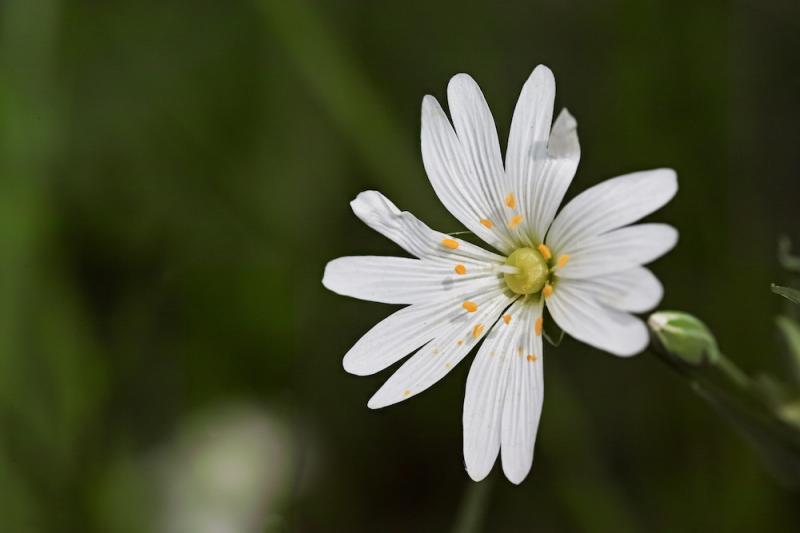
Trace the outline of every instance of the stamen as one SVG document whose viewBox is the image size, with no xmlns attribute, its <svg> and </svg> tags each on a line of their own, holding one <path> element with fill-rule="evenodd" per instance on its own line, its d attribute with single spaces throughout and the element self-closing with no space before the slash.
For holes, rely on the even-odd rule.
<svg viewBox="0 0 800 533">
<path fill-rule="evenodd" d="M 537 357 L 533 354 L 529 354 L 527 357 L 527 361 L 529 362 L 533 362 L 537 360 Z"/>
<path fill-rule="evenodd" d="M 506 325 L 509 324 L 512 318 L 511 315 L 507 314 L 504 314 L 502 318 L 504 322 Z"/>
<path fill-rule="evenodd" d="M 454 269 L 457 274 L 462 275 L 466 275 L 467 271 L 466 267 L 462 264 L 457 264 Z"/>
<path fill-rule="evenodd" d="M 403 397 L 407 397 L 411 395 L 411 391 L 408 389 L 407 389 L 403 391 Z"/>
<path fill-rule="evenodd" d="M 491 220 L 487 219 L 480 219 L 480 224 L 481 224 L 487 228 L 489 229 L 493 228 L 493 223 Z"/>
<path fill-rule="evenodd" d="M 543 297 L 547 298 L 551 296 L 554 290 L 552 286 L 549 283 L 544 286 L 542 293 L 543 292 Z"/>
<path fill-rule="evenodd" d="M 478 324 L 473 328 L 472 333 L 473 338 L 477 338 L 481 335 L 484 330 L 484 326 L 482 324 Z"/>
<path fill-rule="evenodd" d="M 567 254 L 563 254 L 558 258 L 557 263 L 557 267 L 560 268 L 564 268 L 564 267 L 568 262 L 570 258 L 571 257 Z"/>
<path fill-rule="evenodd" d="M 447 238 L 441 241 L 441 244 L 447 248 L 455 250 L 459 247 L 459 243 L 456 240 Z"/>
<path fill-rule="evenodd" d="M 508 208 L 513 209 L 516 207 L 516 201 L 515 196 L 513 193 L 509 193 L 505 199 L 505 203 Z"/>
<path fill-rule="evenodd" d="M 542 335 L 543 321 L 543 317 L 538 317 L 535 322 L 535 327 L 534 325 L 535 333 L 538 337 Z"/>
<path fill-rule="evenodd" d="M 506 274 L 512 274 L 512 275 L 520 273 L 520 268 L 512 265 L 502 264 L 504 265 L 497 265 L 496 268 L 497 271 Z"/>
<path fill-rule="evenodd" d="M 463 339 L 459 339 L 458 341 L 457 339 L 457 343 L 459 346 L 464 344 L 464 343 Z"/>
<path fill-rule="evenodd" d="M 541 254 L 546 261 L 550 259 L 552 257 L 552 253 L 548 246 L 542 243 L 537 248 L 537 249 Z"/>
<path fill-rule="evenodd" d="M 509 229 L 514 229 L 521 223 L 523 218 L 522 215 L 518 214 L 511 218 L 508 224 Z"/>
<path fill-rule="evenodd" d="M 462 305 L 465 310 L 471 313 L 476 312 L 478 308 L 477 304 L 475 302 L 469 301 L 465 301 Z"/>
</svg>

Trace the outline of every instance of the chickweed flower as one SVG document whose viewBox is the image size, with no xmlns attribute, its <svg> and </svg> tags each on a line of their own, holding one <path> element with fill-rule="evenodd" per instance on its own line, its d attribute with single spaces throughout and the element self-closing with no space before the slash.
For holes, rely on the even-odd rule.
<svg viewBox="0 0 800 533">
<path fill-rule="evenodd" d="M 368 401 L 369 408 L 381 408 L 415 396 L 435 384 L 480 344 L 468 374 L 463 411 L 463 449 L 467 472 L 475 481 L 486 477 L 500 454 L 504 473 L 512 483 L 520 483 L 530 471 L 543 400 L 543 323 L 545 306 L 556 323 L 572 337 L 618 356 L 632 356 L 645 348 L 649 338 L 647 326 L 633 314 L 651 309 L 662 299 L 662 285 L 644 265 L 669 251 L 677 242 L 677 230 L 661 223 L 631 224 L 665 205 L 677 192 L 676 172 L 666 168 L 633 173 L 610 179 L 581 193 L 556 214 L 579 163 L 580 153 L 576 120 L 564 109 L 552 123 L 555 88 L 553 73 L 546 67 L 538 66 L 524 85 L 513 116 L 504 163 L 493 118 L 477 82 L 464 73 L 452 78 L 447 89 L 451 121 L 433 96 L 423 98 L 421 144 L 424 168 L 440 201 L 466 228 L 495 250 L 491 252 L 457 237 L 433 230 L 374 190 L 361 193 L 350 205 L 358 218 L 396 243 L 413 257 L 342 257 L 327 264 L 322 284 L 336 293 L 377 302 L 407 305 L 369 330 L 344 356 L 344 370 L 357 375 L 374 374 L 415 352 Z"/>
</svg>

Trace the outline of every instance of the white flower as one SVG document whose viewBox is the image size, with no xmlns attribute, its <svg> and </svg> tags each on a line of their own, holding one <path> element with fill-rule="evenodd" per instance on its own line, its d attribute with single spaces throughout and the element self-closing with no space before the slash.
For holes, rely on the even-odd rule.
<svg viewBox="0 0 800 533">
<path fill-rule="evenodd" d="M 327 264 L 322 284 L 338 294 L 389 304 L 410 304 L 371 328 L 344 356 L 344 369 L 360 376 L 379 372 L 417 350 L 369 400 L 369 408 L 385 407 L 420 393 L 441 379 L 485 337 L 468 374 L 463 412 L 464 457 L 468 473 L 475 481 L 485 478 L 500 453 L 504 473 L 512 483 L 520 483 L 530 470 L 543 399 L 543 312 L 545 305 L 556 324 L 579 341 L 620 356 L 631 356 L 646 348 L 649 333 L 641 320 L 631 314 L 653 308 L 662 299 L 663 287 L 651 272 L 642 266 L 669 251 L 677 242 L 677 230 L 664 224 L 629 225 L 665 205 L 677 191 L 676 173 L 668 168 L 638 172 L 610 179 L 579 194 L 555 216 L 581 157 L 574 118 L 564 109 L 551 127 L 556 83 L 549 68 L 538 65 L 524 86 L 513 116 L 504 167 L 493 117 L 475 80 L 462 73 L 452 78 L 447 89 L 452 125 L 434 96 L 423 98 L 421 143 L 424 167 L 441 202 L 468 229 L 501 253 L 492 253 L 458 238 L 435 231 L 373 190 L 361 193 L 351 204 L 356 216 L 416 257 L 342 257 Z"/>
</svg>

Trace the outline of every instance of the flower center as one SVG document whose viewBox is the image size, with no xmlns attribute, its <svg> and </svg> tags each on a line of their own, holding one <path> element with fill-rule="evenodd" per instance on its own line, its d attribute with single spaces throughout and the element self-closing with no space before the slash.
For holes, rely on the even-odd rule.
<svg viewBox="0 0 800 533">
<path fill-rule="evenodd" d="M 547 262 L 541 253 L 534 249 L 527 247 L 516 249 L 506 260 L 506 264 L 515 267 L 519 270 L 516 274 L 505 273 L 504 278 L 507 285 L 512 291 L 518 294 L 524 295 L 536 293 L 543 289 L 549 278 L 550 271 Z"/>
</svg>

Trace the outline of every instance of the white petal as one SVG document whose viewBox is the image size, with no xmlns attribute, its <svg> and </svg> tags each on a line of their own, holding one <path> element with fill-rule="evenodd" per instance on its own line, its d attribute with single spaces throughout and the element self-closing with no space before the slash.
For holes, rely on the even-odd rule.
<svg viewBox="0 0 800 533">
<path fill-rule="evenodd" d="M 502 310 L 514 300 L 498 291 L 489 295 L 474 300 L 478 305 L 478 310 L 473 313 L 467 313 L 459 307 L 447 314 L 447 326 L 434 340 L 427 344 L 402 365 L 373 396 L 368 403 L 369 408 L 380 408 L 399 402 L 423 391 L 438 381 L 460 362 L 488 331 Z M 484 328 L 476 332 L 474 328 L 479 325 Z"/>
<path fill-rule="evenodd" d="M 583 240 L 629 224 L 651 213 L 666 204 L 677 193 L 677 180 L 675 172 L 670 169 L 658 169 L 634 173 L 610 179 L 587 190 L 577 196 L 565 206 L 555 219 L 547 235 L 547 243 L 556 254 L 560 254 L 567 248 L 580 246 Z"/>
<path fill-rule="evenodd" d="M 424 302 L 463 292 L 475 292 L 503 286 L 502 278 L 492 270 L 490 265 L 469 261 L 460 263 L 466 270 L 466 274 L 462 275 L 456 273 L 452 265 L 408 258 L 368 256 L 338 258 L 327 264 L 322 282 L 325 287 L 339 294 L 376 302 L 395 304 L 411 304 Z"/>
<path fill-rule="evenodd" d="M 477 183 L 487 205 L 494 209 L 490 212 L 496 215 L 493 220 L 497 232 L 505 231 L 505 226 L 499 218 L 499 214 L 504 212 L 504 192 L 505 175 L 498 137 L 492 114 L 478 85 L 469 75 L 459 74 L 450 79 L 448 86 L 448 104 L 457 136 L 477 178 Z"/>
<path fill-rule="evenodd" d="M 454 264 L 463 260 L 470 260 L 502 263 L 504 258 L 467 242 L 433 230 L 408 212 L 402 212 L 382 194 L 376 191 L 366 191 L 361 193 L 350 203 L 355 214 L 370 227 L 392 240 L 414 256 L 425 259 L 450 261 Z M 444 239 L 451 239 L 457 241 L 459 246 L 454 251 L 442 245 Z"/>
<path fill-rule="evenodd" d="M 552 158 L 556 158 L 573 160 L 577 163 L 580 158 L 580 147 L 577 132 L 577 122 L 573 116 L 564 107 L 552 127 L 548 144 L 548 155 Z"/>
<path fill-rule="evenodd" d="M 521 176 L 530 176 L 528 169 L 531 161 L 546 158 L 548 154 L 547 148 L 552 122 L 555 93 L 555 82 L 554 77 L 550 69 L 543 65 L 539 65 L 534 70 L 524 85 L 513 114 L 506 157 L 506 168 L 509 174 Z"/>
<path fill-rule="evenodd" d="M 576 121 L 566 110 L 562 111 L 551 130 L 555 92 L 555 82 L 552 72 L 541 64 L 533 72 L 523 87 L 513 116 L 506 159 L 506 170 L 511 189 L 520 197 L 523 213 L 523 220 L 518 237 L 526 238 L 529 244 L 537 245 L 542 242 L 576 170 L 580 156 Z"/>
<path fill-rule="evenodd" d="M 637 313 L 645 312 L 654 308 L 661 300 L 663 296 L 663 286 L 651 271 L 643 267 L 635 267 L 635 268 L 616 273 L 584 280 L 570 280 L 570 284 L 588 292 L 600 303 L 619 310 Z"/>
<path fill-rule="evenodd" d="M 677 242 L 678 234 L 674 228 L 665 224 L 641 224 L 622 228 L 597 236 L 586 238 L 575 248 L 566 248 L 562 251 L 569 255 L 569 260 L 566 265 L 558 270 L 558 277 L 563 278 L 591 278 L 625 270 L 653 261 L 673 248 Z"/>
<path fill-rule="evenodd" d="M 507 232 L 500 219 L 502 204 L 496 203 L 486 192 L 488 187 L 493 190 L 495 185 L 481 169 L 475 167 L 475 158 L 471 157 L 452 127 L 449 120 L 436 99 L 430 95 L 423 98 L 422 113 L 421 146 L 424 166 L 430 181 L 437 195 L 445 207 L 466 227 L 490 245 L 505 252 L 510 251 L 512 245 Z M 492 228 L 486 227 L 480 220 L 493 222 Z"/>
<path fill-rule="evenodd" d="M 429 302 L 421 304 L 415 304 L 395 312 L 374 326 L 356 342 L 343 358 L 343 367 L 347 372 L 357 375 L 369 375 L 380 371 L 398 361 L 435 337 L 446 325 L 450 317 L 446 311 L 447 307 L 443 302 Z"/>
<path fill-rule="evenodd" d="M 640 352 L 648 345 L 649 337 L 647 329 L 642 321 L 628 313 L 616 310 L 598 303 L 588 291 L 582 290 L 568 279 L 562 279 L 551 296 L 546 300 L 546 304 L 553 318 L 560 327 L 571 336 L 592 346 L 619 356 L 630 356 Z"/>
<path fill-rule="evenodd" d="M 495 125 L 491 112 L 477 83 L 468 74 L 458 74 L 451 79 L 448 85 L 448 102 L 456 133 L 475 169 L 482 172 L 487 188 L 492 187 L 496 189 L 502 182 L 504 172 L 499 142 Z"/>
<path fill-rule="evenodd" d="M 484 305 L 502 296 L 502 288 L 487 289 L 483 286 L 473 290 L 465 290 L 455 291 L 442 298 L 411 305 L 392 314 L 374 326 L 356 342 L 343 358 L 343 366 L 347 372 L 357 375 L 369 375 L 385 369 L 429 341 L 452 331 L 456 326 L 465 322 L 473 315 L 478 315 L 490 306 Z M 466 300 L 479 304 L 479 313 L 469 313 L 461 306 Z"/>
<path fill-rule="evenodd" d="M 473 480 L 478 481 L 488 475 L 497 457 L 500 447 L 500 427 L 507 386 L 507 377 L 511 359 L 516 356 L 516 348 L 520 343 L 522 328 L 525 322 L 522 317 L 526 304 L 519 298 L 506 313 L 513 319 L 507 324 L 499 319 L 482 345 L 471 366 L 467 380 L 463 412 L 463 450 L 467 472 Z"/>
<path fill-rule="evenodd" d="M 521 325 L 516 354 L 508 362 L 510 367 L 503 409 L 501 429 L 501 453 L 503 470 L 507 478 L 513 483 L 518 484 L 522 482 L 529 472 L 533 461 L 534 448 L 543 402 L 543 354 L 542 337 L 535 334 L 535 322 L 542 314 L 542 301 L 535 305 L 529 305 Z"/>
</svg>

